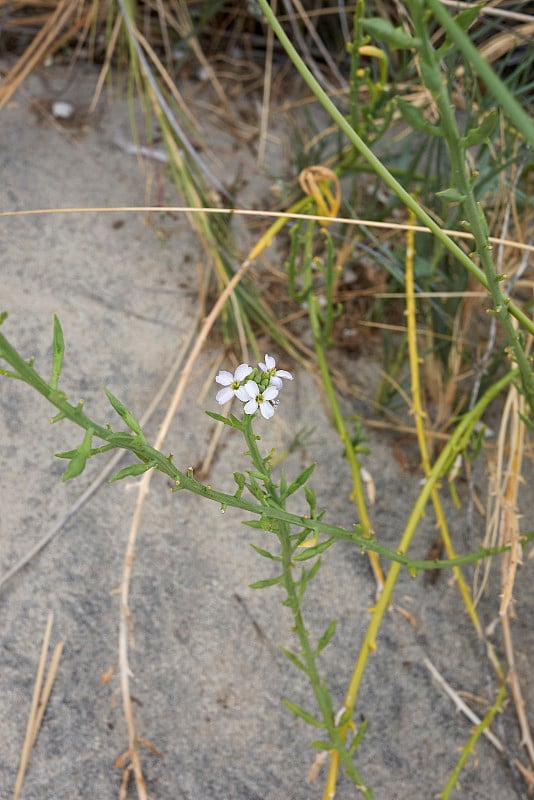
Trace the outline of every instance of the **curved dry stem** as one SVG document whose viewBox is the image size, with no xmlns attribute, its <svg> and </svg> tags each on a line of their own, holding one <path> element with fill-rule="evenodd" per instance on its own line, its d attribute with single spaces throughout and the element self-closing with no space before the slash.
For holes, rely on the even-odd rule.
<svg viewBox="0 0 534 800">
<path fill-rule="evenodd" d="M 138 494 L 125 554 L 123 571 L 120 588 L 120 613 L 118 650 L 121 694 L 128 733 L 128 755 L 133 773 L 139 800 L 147 800 L 146 789 L 139 753 L 139 744 L 142 740 L 138 737 L 130 689 L 130 680 L 131 672 L 129 667 L 128 646 L 132 623 L 129 607 L 129 598 L 136 543 L 143 506 L 149 491 L 153 470 L 149 470 L 142 477 L 138 485 Z M 204 322 L 182 372 L 154 445 L 155 449 L 161 449 L 181 400 L 191 372 L 212 327 L 229 297 L 250 266 L 248 258 L 233 277 L 219 297 L 210 313 Z"/>
</svg>

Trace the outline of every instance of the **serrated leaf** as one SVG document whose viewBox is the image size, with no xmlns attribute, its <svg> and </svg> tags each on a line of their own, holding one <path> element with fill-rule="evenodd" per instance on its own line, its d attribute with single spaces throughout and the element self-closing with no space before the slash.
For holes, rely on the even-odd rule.
<svg viewBox="0 0 534 800">
<path fill-rule="evenodd" d="M 412 37 L 399 27 L 395 27 L 388 21 L 380 17 L 372 17 L 363 21 L 363 26 L 365 31 L 380 43 L 385 43 L 392 49 L 413 49 L 418 47 L 420 43 L 420 39 Z"/>
<path fill-rule="evenodd" d="M 483 143 L 489 139 L 493 133 L 498 123 L 498 112 L 494 109 L 484 118 L 479 126 L 470 130 L 461 140 L 462 145 L 467 148 L 479 145 Z"/>
<path fill-rule="evenodd" d="M 57 315 L 54 315 L 53 342 L 53 359 L 52 372 L 49 384 L 52 389 L 57 389 L 63 361 L 64 353 L 64 339 L 62 329 Z"/>
<path fill-rule="evenodd" d="M 285 492 L 285 497 L 288 497 L 298 490 L 302 486 L 305 484 L 311 475 L 315 467 L 315 464 L 311 464 L 311 465 L 303 470 L 299 475 L 289 486 L 286 493 Z"/>
<path fill-rule="evenodd" d="M 463 202 L 466 198 L 466 196 L 454 187 L 450 187 L 446 189 L 438 192 L 436 192 L 436 196 L 441 198 L 450 202 Z"/>
<path fill-rule="evenodd" d="M 145 463 L 135 463 L 120 470 L 112 476 L 109 480 L 110 483 L 120 480 L 127 477 L 136 477 L 146 472 L 155 466 L 155 462 L 151 462 Z"/>
<path fill-rule="evenodd" d="M 293 556 L 293 560 L 298 562 L 307 560 L 316 556 L 317 555 L 322 553 L 331 546 L 334 540 L 335 539 L 331 538 L 315 546 L 308 549 L 304 550 Z"/>
<path fill-rule="evenodd" d="M 279 584 L 282 580 L 282 576 L 278 576 L 277 578 L 274 578 L 262 580 L 249 584 L 249 588 L 254 589 L 258 589 L 270 587 Z"/>
<path fill-rule="evenodd" d="M 109 401 L 116 412 L 123 420 L 127 426 L 132 431 L 139 436 L 144 438 L 141 427 L 138 421 L 122 402 L 117 398 L 106 388 L 103 389 Z"/>
<path fill-rule="evenodd" d="M 284 705 L 296 715 L 312 726 L 321 728 L 325 727 L 323 722 L 317 720 L 314 716 L 307 712 L 299 706 L 284 698 L 283 700 Z"/>
<path fill-rule="evenodd" d="M 269 552 L 253 544 L 250 544 L 251 548 L 260 555 L 271 560 L 280 562 L 283 559 L 279 556 L 276 556 Z"/>
<path fill-rule="evenodd" d="M 87 459 L 91 456 L 91 442 L 93 434 L 93 429 L 89 428 L 85 433 L 83 441 L 80 445 L 74 452 L 74 454 L 70 461 L 61 478 L 63 482 L 78 476 L 84 471 Z"/>
<path fill-rule="evenodd" d="M 402 116 L 405 121 L 412 129 L 420 131 L 433 136 L 439 136 L 442 132 L 440 127 L 429 122 L 425 117 L 421 109 L 413 105 L 402 98 L 398 96 L 397 101 L 397 105 Z"/>
<path fill-rule="evenodd" d="M 337 626 L 337 621 L 333 620 L 328 627 L 320 639 L 318 643 L 315 652 L 316 656 L 328 645 L 334 634 Z"/>
<path fill-rule="evenodd" d="M 280 648 L 282 652 L 296 667 L 306 673 L 306 669 L 304 665 L 296 655 L 289 650 L 281 646 Z"/>
</svg>

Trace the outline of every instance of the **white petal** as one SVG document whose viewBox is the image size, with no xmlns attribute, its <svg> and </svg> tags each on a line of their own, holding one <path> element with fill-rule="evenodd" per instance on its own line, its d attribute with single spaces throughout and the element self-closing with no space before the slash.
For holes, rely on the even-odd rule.
<svg viewBox="0 0 534 800">
<path fill-rule="evenodd" d="M 269 385 L 276 387 L 279 391 L 282 387 L 283 383 L 280 377 L 275 376 L 271 376 L 269 383 Z"/>
<path fill-rule="evenodd" d="M 265 401 L 273 400 L 278 396 L 279 392 L 278 388 L 273 385 L 269 385 L 262 394 Z"/>
<path fill-rule="evenodd" d="M 240 382 L 252 372 L 252 368 L 247 364 L 243 363 L 238 366 L 234 374 L 234 380 Z"/>
<path fill-rule="evenodd" d="M 276 364 L 276 363 L 275 359 L 267 354 L 265 356 L 265 365 L 266 369 L 263 371 L 268 371 L 275 368 Z"/>
<path fill-rule="evenodd" d="M 268 402 L 261 402 L 260 405 L 260 411 L 262 415 L 265 419 L 270 419 L 274 414 L 274 407 Z"/>
<path fill-rule="evenodd" d="M 275 374 L 276 378 L 284 378 L 289 380 L 293 380 L 293 377 L 291 373 L 285 370 L 277 370 Z"/>
<path fill-rule="evenodd" d="M 254 414 L 257 410 L 258 408 L 258 404 L 255 399 L 250 399 L 248 403 L 244 406 L 244 412 L 250 415 Z"/>
<path fill-rule="evenodd" d="M 216 397 L 216 401 L 221 405 L 225 404 L 234 396 L 234 392 L 231 386 L 227 386 L 217 392 Z"/>
<path fill-rule="evenodd" d="M 253 381 L 249 381 L 244 384 L 244 388 L 249 398 L 255 399 L 259 392 L 259 388 L 257 383 Z"/>
<path fill-rule="evenodd" d="M 251 399 L 245 388 L 246 387 L 240 386 L 235 392 L 235 396 L 240 400 L 245 403 L 249 401 Z"/>
<path fill-rule="evenodd" d="M 231 385 L 234 379 L 233 374 L 227 371 L 223 370 L 216 375 L 215 381 L 223 386 L 227 386 Z"/>
</svg>

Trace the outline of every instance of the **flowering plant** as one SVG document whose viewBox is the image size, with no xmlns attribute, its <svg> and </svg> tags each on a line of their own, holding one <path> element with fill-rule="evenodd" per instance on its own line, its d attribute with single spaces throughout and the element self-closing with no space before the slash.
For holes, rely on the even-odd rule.
<svg viewBox="0 0 534 800">
<path fill-rule="evenodd" d="M 283 384 L 283 379 L 293 380 L 292 374 L 285 370 L 277 370 L 275 358 L 266 353 L 264 362 L 260 362 L 255 369 L 244 363 L 239 365 L 233 374 L 225 370 L 220 370 L 215 379 L 223 388 L 217 392 L 216 399 L 220 405 L 224 405 L 235 396 L 244 404 L 244 414 L 253 415 L 259 410 L 264 419 L 269 419 L 273 416 L 279 401 L 278 396 Z"/>
</svg>

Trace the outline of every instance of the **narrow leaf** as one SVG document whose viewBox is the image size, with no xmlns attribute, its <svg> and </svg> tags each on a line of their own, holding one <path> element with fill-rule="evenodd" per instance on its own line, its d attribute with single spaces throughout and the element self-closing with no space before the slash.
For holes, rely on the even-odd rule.
<svg viewBox="0 0 534 800">
<path fill-rule="evenodd" d="M 57 315 L 54 315 L 53 344 L 53 359 L 52 372 L 49 384 L 52 389 L 57 389 L 63 361 L 64 353 L 64 339 L 62 329 Z"/>
<path fill-rule="evenodd" d="M 155 462 L 150 462 L 146 463 L 135 463 L 120 470 L 112 476 L 109 480 L 110 483 L 120 480 L 127 477 L 138 476 L 146 472 L 155 466 Z"/>
<path fill-rule="evenodd" d="M 282 580 L 282 576 L 279 576 L 276 578 L 262 580 L 249 584 L 249 588 L 254 589 L 258 589 L 265 588 L 279 584 Z"/>
<path fill-rule="evenodd" d="M 283 702 L 289 710 L 309 724 L 315 727 L 324 728 L 324 723 L 317 720 L 314 716 L 307 712 L 299 706 L 286 699 L 283 699 Z"/>
<path fill-rule="evenodd" d="M 462 145 L 468 148 L 484 143 L 491 137 L 498 123 L 498 112 L 494 109 L 485 117 L 479 126 L 468 131 L 465 137 L 464 136 L 461 140 Z"/>
<path fill-rule="evenodd" d="M 234 472 L 233 475 L 235 481 L 238 487 L 237 491 L 236 491 L 234 496 L 237 498 L 241 497 L 244 488 L 246 484 L 246 479 L 244 474 L 238 472 Z"/>
<path fill-rule="evenodd" d="M 228 418 L 222 415 L 215 412 L 209 411 L 204 412 L 210 417 L 215 420 L 220 422 L 230 427 L 240 430 L 242 429 L 242 425 L 233 414 Z"/>
<path fill-rule="evenodd" d="M 463 202 L 465 199 L 467 197 L 454 187 L 450 187 L 446 189 L 438 192 L 436 192 L 436 196 L 446 200 L 450 202 Z"/>
<path fill-rule="evenodd" d="M 305 486 L 304 489 L 305 496 L 309 506 L 310 510 L 310 514 L 313 519 L 316 513 L 316 496 L 314 491 L 311 487 Z"/>
<path fill-rule="evenodd" d="M 331 538 L 315 546 L 308 549 L 303 550 L 293 557 L 293 561 L 304 561 L 314 557 L 319 554 L 323 552 L 330 547 L 334 540 L 335 539 Z"/>
<path fill-rule="evenodd" d="M 104 391 L 113 408 L 131 430 L 139 436 L 144 438 L 143 436 L 141 427 L 139 423 L 136 419 L 121 401 L 117 398 L 105 387 Z"/>
<path fill-rule="evenodd" d="M 317 655 L 328 645 L 334 634 L 336 629 L 337 621 L 333 620 L 328 627 L 325 632 L 320 639 L 316 648 L 315 653 Z"/>
<path fill-rule="evenodd" d="M 306 669 L 304 665 L 296 655 L 289 650 L 283 647 L 280 648 L 283 653 L 296 667 L 306 673 Z"/>
<path fill-rule="evenodd" d="M 413 129 L 426 133 L 433 136 L 437 136 L 441 134 L 441 128 L 429 122 L 425 117 L 421 109 L 413 105 L 402 98 L 398 96 L 397 101 L 398 108 L 401 114 L 406 123 Z"/>
<path fill-rule="evenodd" d="M 392 49 L 414 49 L 418 47 L 420 43 L 420 39 L 409 36 L 401 27 L 395 27 L 388 21 L 379 17 L 372 17 L 363 21 L 364 30 L 381 44 L 385 43 Z"/>
<path fill-rule="evenodd" d="M 315 468 L 315 464 L 311 464 L 311 465 L 302 471 L 299 475 L 289 486 L 285 494 L 285 497 L 289 497 L 291 495 L 307 482 L 307 481 L 313 472 Z"/>
<path fill-rule="evenodd" d="M 74 454 L 62 476 L 61 480 L 64 482 L 78 476 L 84 471 L 87 459 L 91 456 L 91 442 L 93 433 L 93 429 L 89 428 L 85 433 L 83 441 Z"/>
<path fill-rule="evenodd" d="M 268 551 L 261 548 L 253 544 L 250 544 L 251 548 L 260 555 L 271 560 L 280 562 L 283 559 L 279 556 L 275 556 Z"/>
</svg>

